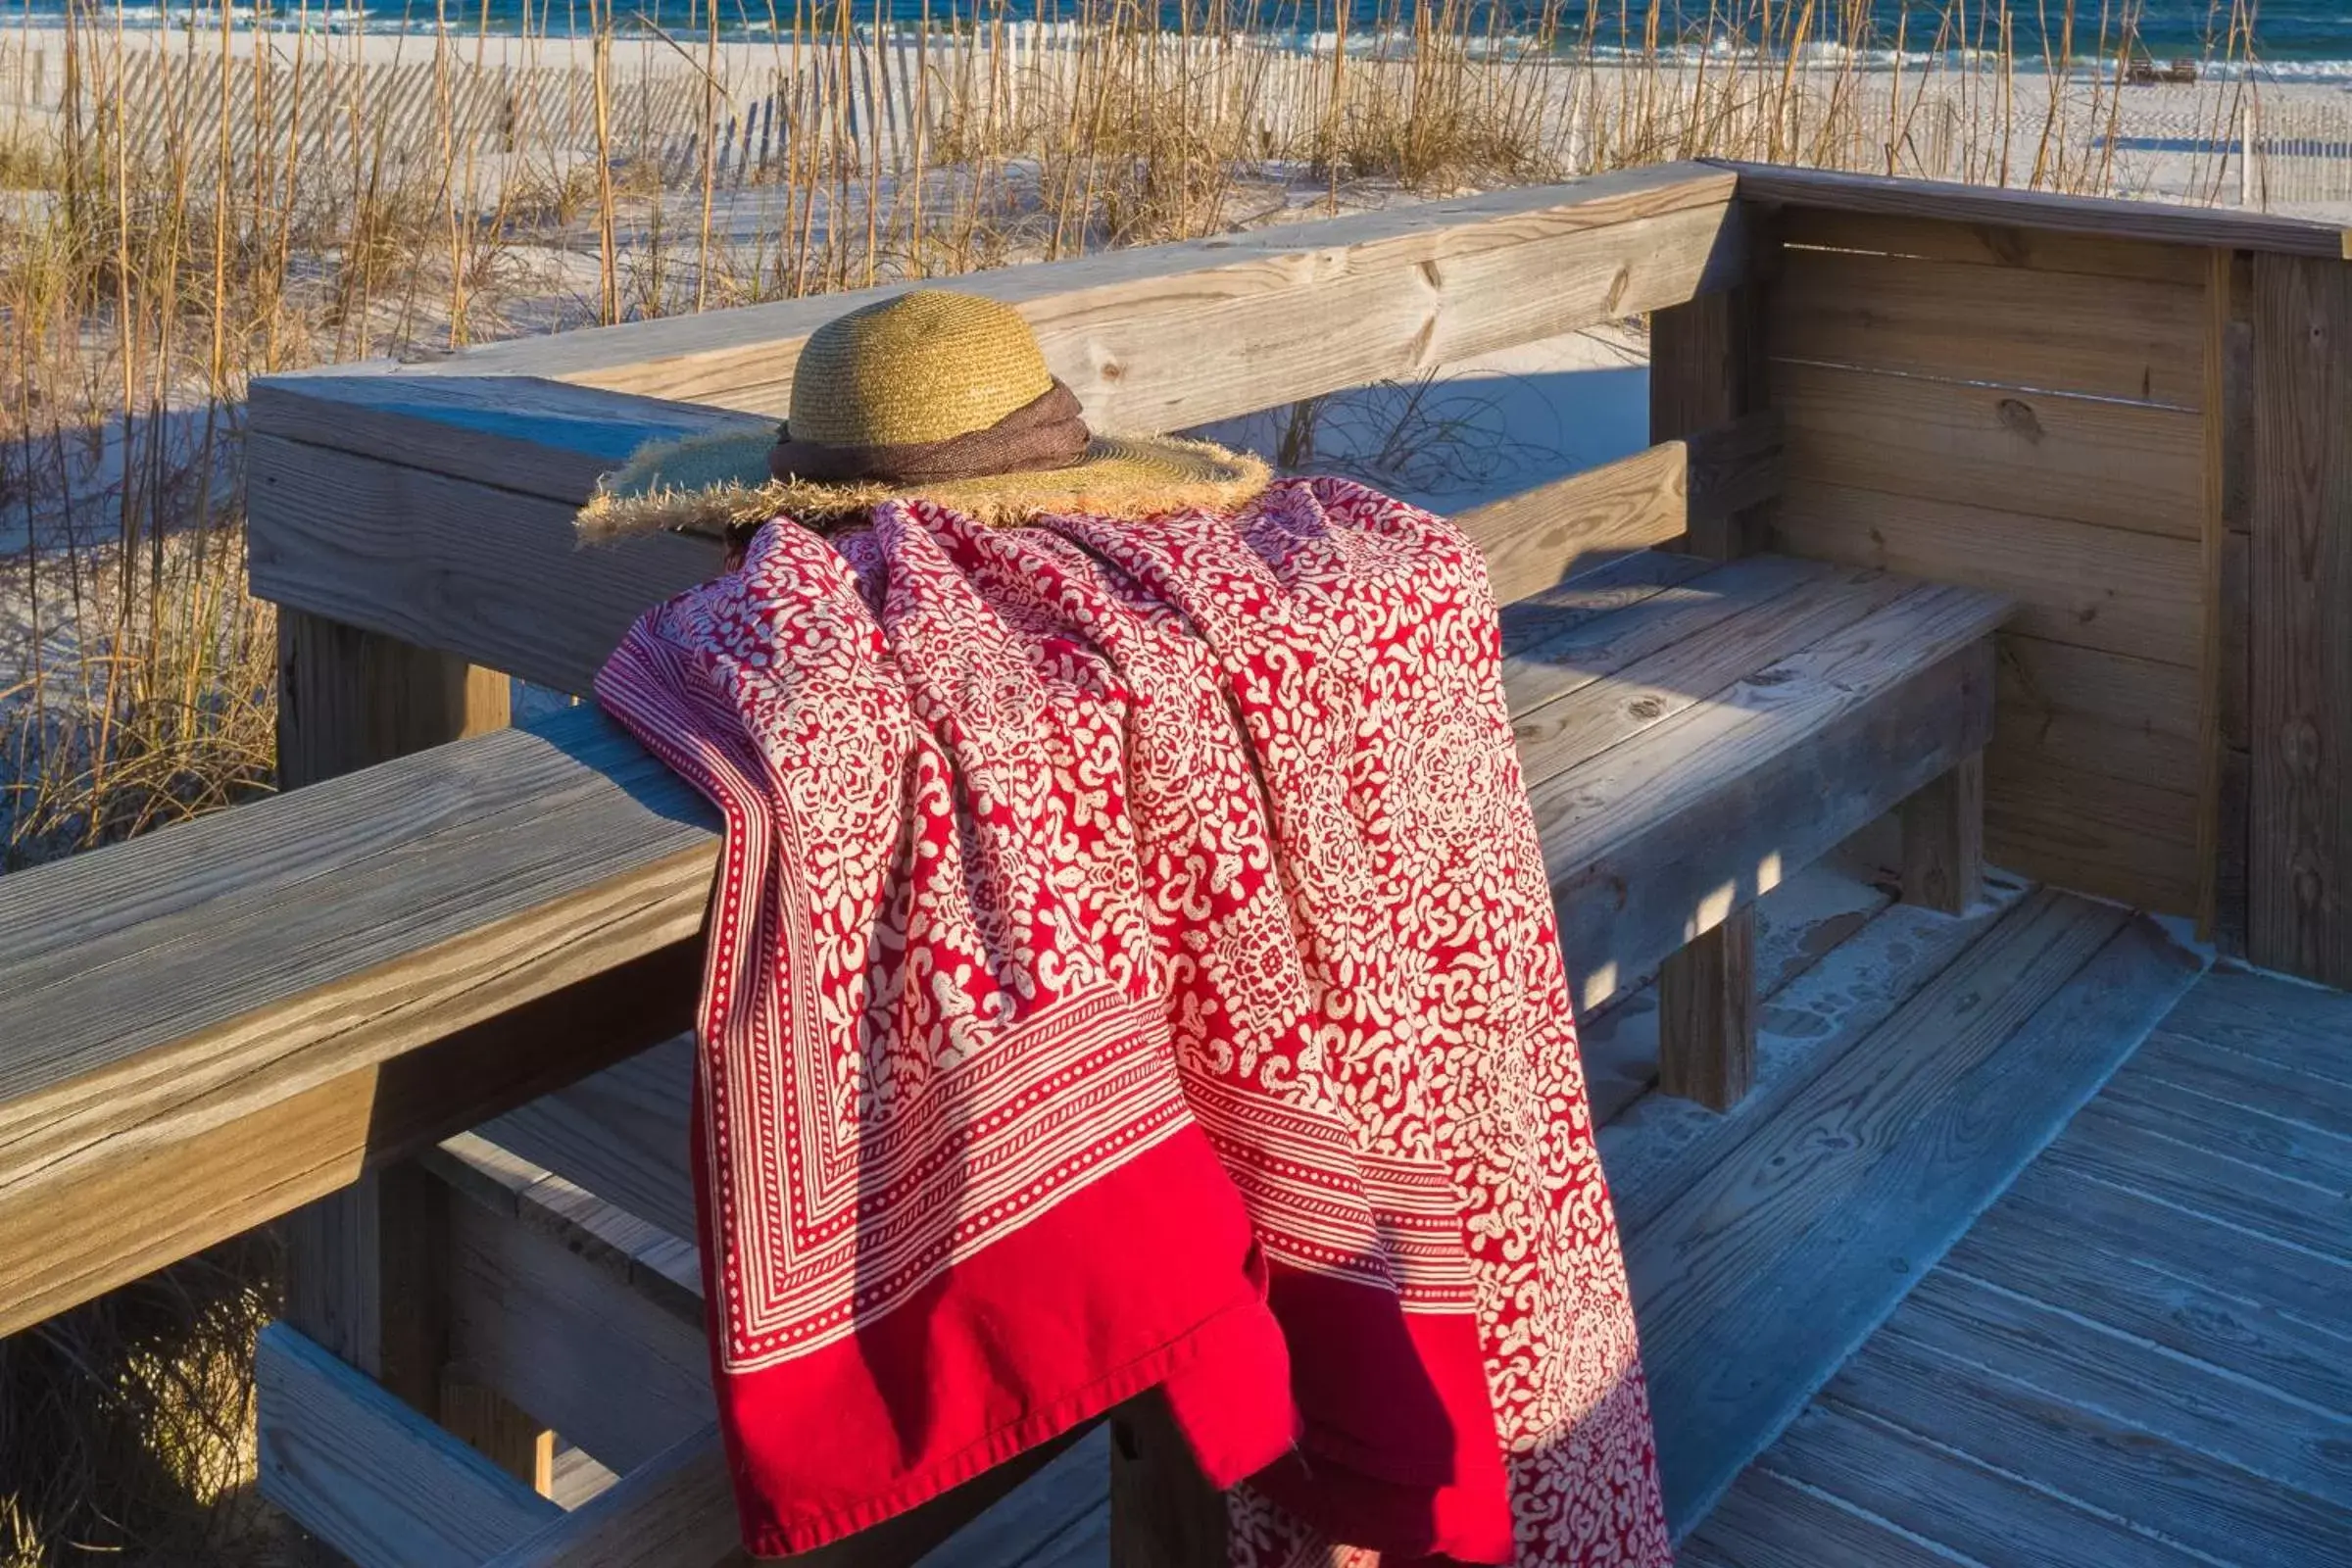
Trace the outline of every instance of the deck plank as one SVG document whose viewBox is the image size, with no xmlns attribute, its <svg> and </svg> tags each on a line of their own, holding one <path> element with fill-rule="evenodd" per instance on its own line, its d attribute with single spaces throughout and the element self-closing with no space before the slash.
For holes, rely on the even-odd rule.
<svg viewBox="0 0 2352 1568">
<path fill-rule="evenodd" d="M 1788 557 L 1766 556 L 1723 565 L 1660 586 L 1636 601 L 1614 604 L 1626 591 L 1615 582 L 1593 585 L 1565 603 L 1520 601 L 1504 611 L 1505 642 L 1503 676 L 1507 709 L 1517 718 L 1632 663 L 1670 649 L 1681 640 L 1769 602 L 1802 583 L 1823 579 L 1837 569 Z M 1600 613 L 1586 612 L 1583 606 L 1595 602 L 1608 608 Z"/>
<path fill-rule="evenodd" d="M 2147 1192 L 2170 1202 L 2303 1248 L 2342 1255 L 2352 1239 L 2352 1195 L 2301 1181 L 2132 1124 L 2095 1105 L 2086 1108 L 2048 1155 L 2054 1164 Z"/>
<path fill-rule="evenodd" d="M 2259 1165 L 2296 1180 L 2341 1192 L 2352 1192 L 2352 1139 L 2304 1118 L 2272 1113 L 2180 1085 L 2170 1077 L 2156 1077 L 2136 1061 L 2123 1072 L 2100 1102 L 2104 1113 L 2152 1133 L 2183 1140 L 2209 1152 Z M 2336 1121 L 2335 1126 L 2352 1126 L 2352 1121 Z"/>
<path fill-rule="evenodd" d="M 2198 1255 L 2181 1247 L 2189 1227 L 2164 1228 L 2165 1210 L 2152 1210 L 2125 1236 L 2096 1224 L 2097 1213 L 2084 1205 L 2054 1203 L 2014 1189 L 1947 1254 L 1947 1266 L 2017 1292 L 2044 1297 L 2101 1324 L 2183 1354 L 2210 1360 L 2352 1416 L 2352 1293 L 2339 1298 L 2339 1321 L 2324 1325 L 2261 1298 L 2262 1280 L 2224 1281 L 2199 1265 Z M 2160 1242 L 2169 1255 L 2162 1264 L 2140 1254 Z"/>
<path fill-rule="evenodd" d="M 1532 787 L 1587 760 L 1711 697 L 1846 628 L 1897 599 L 1914 586 L 1907 580 L 1869 570 L 1815 569 L 1777 593 L 1738 604 L 1710 624 L 1688 628 L 1653 654 L 1631 662 L 1531 710 L 1512 710 L 1524 775 Z M 1689 586 L 1703 589 L 1727 569 Z"/>
<path fill-rule="evenodd" d="M 2341 1082 L 2274 1055 L 2252 1054 L 2207 1037 L 2185 1034 L 2169 1027 L 2157 1033 L 2134 1065 L 2140 1073 L 2174 1082 L 2216 1100 L 2325 1129 L 2352 1129 L 2352 1082 Z"/>
<path fill-rule="evenodd" d="M 1894 1336 L 1882 1336 L 1829 1384 L 1828 1396 L 1838 1403 L 1918 1431 L 1968 1452 L 1988 1455 L 2020 1473 L 2062 1478 L 2068 1494 L 2182 1545 L 2243 1568 L 2312 1568 L 2314 1543 L 2351 1538 L 2352 1514 L 2242 1470 L 2174 1446 L 2127 1421 L 2092 1411 L 1971 1359 L 1950 1355 Z"/>
<path fill-rule="evenodd" d="M 2218 1048 L 2260 1058 L 2332 1084 L 2352 1084 L 2352 994 L 2294 984 L 2241 970 L 2223 970 L 2212 975 L 2168 1022 L 2168 1029 Z"/>
<path fill-rule="evenodd" d="M 2192 1356 L 2152 1347 L 2031 1295 L 2019 1294 L 1946 1267 L 1921 1283 L 1886 1325 L 1886 1336 L 1976 1361 L 2082 1408 L 2101 1412 L 2178 1447 L 2231 1465 L 2338 1506 L 2352 1505 L 2352 1419 Z"/>
<path fill-rule="evenodd" d="M 1820 1489 L 1924 1539 L 1930 1539 L 1985 1563 L 2064 1563 L 2069 1568 L 2188 1568 L 2199 1560 L 2052 1490 L 2031 1484 L 1928 1438 L 1827 1401 L 1817 1401 L 1801 1414 L 1762 1461 L 1770 1469 Z"/>
<path fill-rule="evenodd" d="M 1818 1388 L 2107 1077 L 2193 980 L 2196 966 L 2150 926 L 2085 901 L 2046 893 L 2030 898 L 1965 960 L 1815 1080 L 1785 1111 L 1628 1245 L 1628 1262 L 1642 1319 L 1670 1519 L 1692 1521 Z"/>
<path fill-rule="evenodd" d="M 1680 1553 L 1686 1568 L 1693 1561 L 1721 1563 L 1727 1568 L 1979 1568 L 1928 1543 L 1899 1533 L 1887 1523 L 1760 1466 L 1745 1473 Z"/>
</svg>

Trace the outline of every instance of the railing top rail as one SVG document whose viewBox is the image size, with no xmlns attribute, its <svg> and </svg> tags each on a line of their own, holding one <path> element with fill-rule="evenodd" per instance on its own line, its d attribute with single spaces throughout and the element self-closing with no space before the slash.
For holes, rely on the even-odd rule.
<svg viewBox="0 0 2352 1568">
<path fill-rule="evenodd" d="M 2057 193 L 1725 161 L 1707 165 L 1737 175 L 1741 200 L 1894 217 L 2003 226 L 2210 249 L 2232 249 L 2341 260 L 2352 259 L 2352 230 L 2336 224 L 2265 213 L 2132 199 L 2082 197 Z"/>
<path fill-rule="evenodd" d="M 348 1183 L 364 1161 L 453 1131 L 687 1026 L 715 824 L 698 799 L 591 707 L 434 750 L 0 880 L 0 1335 Z"/>
</svg>

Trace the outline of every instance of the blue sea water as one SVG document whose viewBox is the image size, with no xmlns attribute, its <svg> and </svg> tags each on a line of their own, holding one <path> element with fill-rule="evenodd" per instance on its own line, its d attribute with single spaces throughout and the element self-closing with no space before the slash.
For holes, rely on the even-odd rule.
<svg viewBox="0 0 2352 1568">
<path fill-rule="evenodd" d="M 2352 77 L 2352 0 L 1822 0 L 1815 28 L 1865 55 L 1893 52 L 1899 39 L 1906 54 L 1997 46 L 2000 15 L 2007 10 L 2014 52 L 2028 60 L 2055 56 L 2070 8 L 2075 57 L 2114 56 L 2116 40 L 2130 27 L 2139 52 L 2158 61 L 2222 58 L 2229 49 L 2232 13 L 2253 19 L 2254 56 L 2275 74 Z M 702 30 L 710 0 L 229 0 L 236 15 L 390 30 L 446 21 L 494 31 L 586 31 L 602 7 L 625 29 Z M 1112 0 L 715 0 L 725 33 L 763 34 L 791 27 L 796 12 L 832 18 L 844 3 L 860 24 L 999 16 L 1067 20 L 1109 11 Z M 1482 33 L 1494 16 L 1506 31 L 1532 31 L 1548 16 L 1564 42 L 1640 46 L 1651 20 L 1650 0 L 1422 0 L 1432 14 L 1468 5 Z M 1339 4 L 1348 6 L 1348 31 L 1357 37 L 1413 13 L 1414 0 L 1142 0 L 1156 4 L 1168 25 L 1215 17 L 1257 30 L 1328 37 Z M 1781 30 L 1802 0 L 1658 0 L 1658 35 L 1695 45 L 1734 28 L 1753 40 L 1767 15 Z M 0 0 L 0 16 L 53 17 L 70 5 L 142 24 L 205 25 L 217 20 L 219 0 Z"/>
</svg>

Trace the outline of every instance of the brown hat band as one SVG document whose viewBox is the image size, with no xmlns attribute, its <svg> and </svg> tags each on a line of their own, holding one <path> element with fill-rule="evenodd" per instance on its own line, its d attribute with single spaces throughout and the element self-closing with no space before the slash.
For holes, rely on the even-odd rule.
<svg viewBox="0 0 2352 1568">
<path fill-rule="evenodd" d="M 870 478 L 898 484 L 931 483 L 1021 471 L 1059 468 L 1076 465 L 1087 456 L 1090 438 L 1076 396 L 1056 377 L 1048 391 L 985 428 L 933 442 L 856 446 L 794 440 L 787 425 L 769 454 L 768 466 L 775 478 L 824 482 Z"/>
</svg>

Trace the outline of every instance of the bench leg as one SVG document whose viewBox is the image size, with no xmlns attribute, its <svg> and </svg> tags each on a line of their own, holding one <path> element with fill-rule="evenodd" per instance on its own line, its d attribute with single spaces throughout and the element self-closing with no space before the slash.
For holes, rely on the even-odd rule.
<svg viewBox="0 0 2352 1568">
<path fill-rule="evenodd" d="M 1901 807 L 1903 897 L 1908 901 L 1951 915 L 1963 912 L 1977 899 L 1981 881 L 1984 782 L 1983 754 L 1978 752 L 1905 801 Z"/>
<path fill-rule="evenodd" d="M 1225 1568 L 1227 1557 L 1227 1516 L 1224 1496 L 1202 1476 L 1157 1391 L 1127 1401 L 1110 1415 L 1110 1562 L 1114 1568 Z"/>
<path fill-rule="evenodd" d="M 1747 1093 L 1754 1076 L 1755 1030 L 1754 917 L 1752 905 L 1744 906 L 1666 959 L 1658 973 L 1660 1089 L 1666 1094 L 1693 1100 L 1719 1112 L 1729 1108 Z"/>
</svg>

